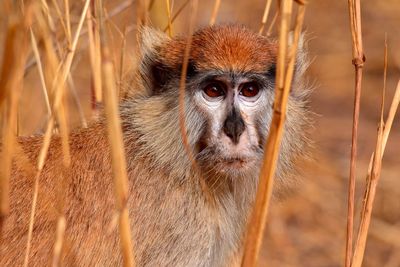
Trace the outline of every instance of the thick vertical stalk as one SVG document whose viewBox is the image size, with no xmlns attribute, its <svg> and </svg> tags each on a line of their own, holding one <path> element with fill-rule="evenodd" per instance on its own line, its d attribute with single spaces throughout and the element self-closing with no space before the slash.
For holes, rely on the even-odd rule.
<svg viewBox="0 0 400 267">
<path fill-rule="evenodd" d="M 264 151 L 264 159 L 260 174 L 260 178 L 258 188 L 255 204 L 251 219 L 248 226 L 242 263 L 242 267 L 251 267 L 256 266 L 261 245 L 273 186 L 273 178 L 275 174 L 283 132 L 286 115 L 287 103 L 292 81 L 298 42 L 304 17 L 305 6 L 300 4 L 295 26 L 293 45 L 291 47 L 291 51 L 287 52 L 288 44 L 288 35 L 292 10 L 292 0 L 283 0 L 281 4 L 281 17 L 277 66 L 275 96 L 275 100 L 273 108 L 273 115 L 266 144 Z"/>
<path fill-rule="evenodd" d="M 345 263 L 345 267 L 350 267 L 351 263 L 352 249 L 353 240 L 354 216 L 355 180 L 356 170 L 357 148 L 358 130 L 360 106 L 361 87 L 362 79 L 362 70 L 365 59 L 364 57 L 362 43 L 361 21 L 360 6 L 360 0 L 348 0 L 351 30 L 353 45 L 353 60 L 352 62 L 355 67 L 355 93 L 354 100 L 353 119 L 352 136 L 351 147 L 350 166 L 349 177 L 348 200 L 347 231 L 346 248 Z"/>
</svg>

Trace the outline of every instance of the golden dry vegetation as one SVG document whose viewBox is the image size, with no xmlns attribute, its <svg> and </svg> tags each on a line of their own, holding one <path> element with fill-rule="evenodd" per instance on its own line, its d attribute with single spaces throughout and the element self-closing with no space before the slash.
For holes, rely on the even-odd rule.
<svg viewBox="0 0 400 267">
<path fill-rule="evenodd" d="M 345 259 L 347 202 L 354 89 L 354 67 L 352 63 L 352 45 L 347 1 L 327 1 L 309 0 L 307 6 L 304 25 L 307 34 L 309 54 L 311 62 L 308 73 L 310 83 L 314 87 L 310 102 L 311 109 L 316 113 L 315 124 L 311 125 L 314 143 L 312 154 L 313 160 L 301 163 L 301 178 L 297 181 L 296 189 L 284 201 L 271 203 L 263 246 L 261 251 L 260 266 L 343 266 Z M 385 32 L 388 39 L 388 53 L 387 84 L 384 119 L 386 118 L 396 85 L 400 77 L 400 52 L 397 48 L 400 43 L 400 3 L 396 0 L 381 1 L 361 1 L 363 42 L 366 61 L 363 70 L 356 177 L 355 226 L 359 224 L 367 170 L 371 155 L 375 149 L 383 83 Z M 389 138 L 382 164 L 382 171 L 375 200 L 363 266 L 370 267 L 376 266 L 395 267 L 400 266 L 400 117 L 396 117 Z M 85 20 L 71 63 L 70 75 L 65 77 L 67 86 L 62 111 L 54 109 L 57 113 L 65 112 L 69 128 L 79 127 L 96 116 L 94 103 L 96 80 L 90 60 L 91 43 L 90 28 Z M 39 54 L 45 53 L 45 41 L 38 30 L 38 22 L 33 19 L 33 35 L 27 35 L 25 50 L 21 41 L 12 45 L 21 47 L 19 57 L 27 56 L 21 95 L 18 99 L 17 127 L 19 135 L 44 133 L 48 124 L 48 109 L 31 37 L 37 35 Z M 116 69 L 112 74 L 116 80 L 114 84 L 117 89 L 123 76 L 136 67 L 137 45 L 138 1 L 104 1 L 106 19 L 104 27 L 111 53 L 108 57 Z M 70 38 L 63 1 L 47 1 L 53 28 L 49 34 L 57 59 L 67 61 L 69 43 L 79 28 L 80 17 L 86 1 L 69 1 L 71 32 Z M 266 0 L 222 0 L 216 18 L 216 23 L 243 23 L 257 32 L 260 28 Z M 155 0 L 148 16 L 150 25 L 164 30 L 168 24 L 168 17 L 173 17 L 182 6 L 182 11 L 173 23 L 170 34 L 185 34 L 191 15 L 186 0 L 167 1 Z M 4 62 L 9 55 L 6 45 L 8 24 L 13 19 L 5 15 L 11 12 L 5 1 L 0 12 L 0 62 Z M 195 19 L 197 27 L 207 25 L 212 17 L 215 0 L 200 1 Z M 265 27 L 265 34 L 277 9 L 274 0 L 270 17 Z M 57 13 L 54 2 L 58 3 L 61 14 Z M 166 3 L 170 3 L 171 15 L 167 12 Z M 275 26 L 271 35 L 278 36 Z M 3 76 L 7 65 L 2 65 Z M 37 1 L 38 7 L 46 1 Z M 6 125 L 4 112 L 2 122 Z M 55 60 L 53 72 L 57 69 Z M 50 18 L 43 16 L 44 22 Z M 60 16 L 66 25 L 61 24 Z M 29 5 L 30 1 L 25 1 L 25 5 Z"/>
</svg>

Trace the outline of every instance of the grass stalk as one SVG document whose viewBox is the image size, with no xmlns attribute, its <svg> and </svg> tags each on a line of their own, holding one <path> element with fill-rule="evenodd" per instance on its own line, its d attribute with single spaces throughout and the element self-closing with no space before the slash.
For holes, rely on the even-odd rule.
<svg viewBox="0 0 400 267">
<path fill-rule="evenodd" d="M 65 34 L 67 37 L 68 46 L 70 46 L 71 38 L 70 31 L 69 33 L 66 25 L 67 24 L 65 24 L 63 16 L 56 0 L 52 0 L 52 3 L 55 9 L 59 20 L 63 29 Z"/>
<path fill-rule="evenodd" d="M 266 4 L 263 15 L 261 26 L 259 30 L 259 34 L 263 34 L 264 29 L 267 21 L 271 5 L 272 4 L 272 0 L 267 0 L 266 3 Z"/>
<path fill-rule="evenodd" d="M 115 196 L 116 200 L 119 218 L 120 241 L 124 263 L 124 266 L 135 266 L 131 237 L 132 237 L 130 228 L 128 206 L 127 208 L 128 188 L 128 178 L 127 174 L 125 153 L 123 139 L 123 135 L 119 116 L 117 92 L 113 62 L 111 58 L 110 52 L 106 38 L 104 20 L 100 12 L 100 30 L 102 61 L 102 73 L 104 80 L 104 84 L 103 97 L 107 122 L 107 129 L 111 152 L 111 160 L 114 179 Z"/>
<path fill-rule="evenodd" d="M 171 24 L 175 21 L 187 5 L 189 4 L 190 0 L 186 0 L 178 9 L 171 19 Z M 169 28 L 169 24 L 164 28 L 164 32 L 167 32 Z"/>
<path fill-rule="evenodd" d="M 212 13 L 209 24 L 211 26 L 215 24 L 219 9 L 220 8 L 221 0 L 215 0 L 215 1 Z"/>
<path fill-rule="evenodd" d="M 65 17 L 66 31 L 67 39 L 70 45 L 70 43 L 72 37 L 71 26 L 70 13 L 69 0 L 64 0 L 64 5 Z"/>
<path fill-rule="evenodd" d="M 171 11 L 170 2 L 169 0 L 165 0 L 166 4 L 167 15 L 168 25 L 168 33 L 169 37 L 172 37 L 173 33 L 172 35 L 172 28 L 171 15 Z"/>
<path fill-rule="evenodd" d="M 267 31 L 266 35 L 267 37 L 271 36 L 273 28 L 275 25 L 279 15 L 279 12 L 277 11 L 274 16 Z"/>
<path fill-rule="evenodd" d="M 121 244 L 123 252 L 124 266 L 134 266 L 134 263 L 132 251 L 131 236 L 129 222 L 127 205 L 128 185 L 128 180 L 126 170 L 125 152 L 124 151 L 122 131 L 119 116 L 114 75 L 113 65 L 107 48 L 102 45 L 103 65 L 103 74 L 105 87 L 103 91 L 103 95 L 107 120 L 108 121 L 107 126 L 112 157 L 112 163 L 117 204 L 119 212 L 119 220 Z"/>
<path fill-rule="evenodd" d="M 385 39 L 385 53 L 384 60 L 385 64 L 384 73 L 384 82 L 382 95 L 381 114 L 381 119 L 379 125 L 377 143 L 375 151 L 371 157 L 368 169 L 367 178 L 367 185 L 362 209 L 360 225 L 357 237 L 357 241 L 355 246 L 354 253 L 351 263 L 351 267 L 360 267 L 363 260 L 365 249 L 372 212 L 376 190 L 380 176 L 381 165 L 384 152 L 392 125 L 400 100 L 400 80 L 397 86 L 390 108 L 387 120 L 385 124 L 383 124 L 383 113 L 384 99 L 386 88 L 387 62 L 387 43 Z"/>
<path fill-rule="evenodd" d="M 64 236 L 66 227 L 66 220 L 64 216 L 60 216 L 58 219 L 57 223 L 56 236 L 56 241 L 54 245 L 53 252 L 53 256 L 52 265 L 53 267 L 60 266 L 61 266 L 61 260 L 63 245 Z"/>
<path fill-rule="evenodd" d="M 52 107 L 53 112 L 48 122 L 46 131 L 44 137 L 44 141 L 39 156 L 37 168 L 38 170 L 35 179 L 33 198 L 31 209 L 30 223 L 29 223 L 27 244 L 24 262 L 24 266 L 28 266 L 31 243 L 33 232 L 33 228 L 36 208 L 39 185 L 39 179 L 46 159 L 55 122 L 54 113 L 59 120 L 60 125 L 63 154 L 63 163 L 64 167 L 68 167 L 70 164 L 70 155 L 68 141 L 68 133 L 65 119 L 65 115 L 61 105 L 64 93 L 65 82 L 69 74 L 72 63 L 74 57 L 80 34 L 89 4 L 91 0 L 86 0 L 73 41 L 63 63 L 62 68 L 61 76 L 57 75 L 51 76 L 55 78 L 52 83 L 52 92 L 54 92 L 53 106 Z M 50 66 L 54 67 L 57 63 L 57 59 L 51 43 L 48 31 L 45 31 L 45 43 L 50 61 Z M 42 30 L 46 29 L 43 22 L 42 22 Z M 37 14 L 38 21 L 40 22 L 40 16 Z M 48 16 L 48 21 L 51 21 L 51 17 Z"/>
<path fill-rule="evenodd" d="M 190 147 L 189 141 L 187 135 L 187 131 L 185 119 L 185 98 L 186 82 L 187 70 L 189 62 L 191 46 L 192 44 L 192 40 L 195 24 L 195 20 L 197 12 L 198 4 L 198 0 L 191 0 L 191 18 L 187 34 L 186 43 L 183 60 L 180 79 L 179 86 L 179 121 L 180 131 L 183 143 L 187 154 L 193 166 L 196 166 L 194 156 L 192 151 Z"/>
<path fill-rule="evenodd" d="M 40 79 L 42 85 L 42 89 L 48 114 L 50 117 L 52 113 L 48 94 L 48 90 L 46 85 L 45 78 L 38 48 L 36 39 L 34 34 L 32 28 L 30 29 L 31 41 L 32 48 L 36 60 Z"/>
<path fill-rule="evenodd" d="M 376 192 L 377 185 L 380 177 L 382 160 L 383 131 L 384 126 L 383 119 L 383 105 L 384 101 L 382 100 L 381 113 L 375 150 L 373 158 L 373 163 L 371 173 L 369 173 L 367 178 L 368 184 L 366 191 L 367 192 L 364 201 L 364 205 L 361 218 L 360 227 L 357 240 L 355 247 L 354 255 L 351 262 L 351 267 L 361 267 L 362 263 L 367 239 L 368 231 L 371 219 L 373 204 Z M 384 93 L 382 93 L 383 97 L 381 98 L 384 99 Z"/>
<path fill-rule="evenodd" d="M 354 218 L 355 184 L 357 149 L 358 130 L 360 106 L 360 102 L 362 79 L 362 70 L 365 59 L 363 49 L 362 40 L 361 23 L 360 0 L 348 0 L 349 11 L 351 32 L 352 37 L 353 59 L 352 63 L 355 67 L 355 91 L 354 102 L 353 117 L 352 138 L 351 145 L 350 168 L 349 176 L 348 197 L 347 231 L 346 240 L 345 267 L 350 267 L 351 263 L 352 250 L 353 240 Z"/>
<path fill-rule="evenodd" d="M 119 67 L 119 72 L 118 91 L 118 99 L 122 95 L 123 79 L 125 69 L 124 68 L 126 50 L 127 38 L 127 32 L 128 34 L 127 28 L 125 28 L 123 33 L 122 40 Z"/>
<path fill-rule="evenodd" d="M 288 42 L 288 34 L 292 9 L 292 0 L 283 0 L 281 4 L 281 16 L 277 70 L 276 78 L 275 99 L 273 110 L 273 115 L 270 127 L 270 131 L 265 146 L 264 159 L 260 174 L 259 183 L 254 209 L 248 225 L 242 262 L 242 267 L 251 267 L 256 266 L 260 249 L 268 211 L 269 204 L 272 193 L 273 183 L 279 151 L 286 115 L 287 103 L 292 81 L 298 43 L 304 18 L 305 6 L 301 4 L 297 15 L 294 33 L 294 40 L 289 52 L 287 52 Z M 288 53 L 290 57 L 286 65 L 288 59 Z"/>
<path fill-rule="evenodd" d="M 0 110 L 5 111 L 6 122 L 3 129 L 1 139 L 2 146 L 0 166 L 0 231 L 4 221 L 9 212 L 9 186 L 12 162 L 15 147 L 18 107 L 18 103 L 23 84 L 23 70 L 29 49 L 27 48 L 28 36 L 25 34 L 30 27 L 31 19 L 32 4 L 26 4 L 24 15 L 20 14 L 16 9 L 12 9 L 8 22 L 4 44 L 4 53 L 2 65 L 2 71 L 0 74 Z"/>
<path fill-rule="evenodd" d="M 94 91 L 94 95 L 97 102 L 102 102 L 102 90 L 101 67 L 100 44 L 99 29 L 99 25 L 95 23 L 96 14 L 95 13 L 95 9 L 91 9 L 89 6 L 89 10 L 87 13 L 87 28 L 89 44 L 89 52 L 91 69 L 92 79 Z"/>
</svg>

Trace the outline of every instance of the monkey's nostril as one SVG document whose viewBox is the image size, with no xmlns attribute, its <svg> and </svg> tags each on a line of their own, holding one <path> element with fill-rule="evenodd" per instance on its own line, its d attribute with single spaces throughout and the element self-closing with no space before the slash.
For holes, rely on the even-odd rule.
<svg viewBox="0 0 400 267">
<path fill-rule="evenodd" d="M 240 139 L 241 134 L 243 133 L 245 129 L 245 125 L 243 120 L 238 112 L 234 109 L 227 117 L 224 123 L 224 125 L 223 129 L 225 134 L 231 139 L 234 144 L 238 144 Z"/>
</svg>

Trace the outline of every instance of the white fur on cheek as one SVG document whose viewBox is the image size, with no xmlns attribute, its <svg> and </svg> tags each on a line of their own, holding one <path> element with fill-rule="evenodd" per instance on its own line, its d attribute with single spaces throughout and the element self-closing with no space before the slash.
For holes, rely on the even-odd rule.
<svg viewBox="0 0 400 267">
<path fill-rule="evenodd" d="M 221 130 L 227 113 L 226 110 L 227 109 L 226 104 L 223 100 L 219 101 L 208 101 L 203 97 L 201 92 L 195 93 L 195 102 L 198 107 L 206 116 L 208 120 L 208 125 L 209 129 L 207 129 L 207 133 L 208 137 L 207 139 L 215 140 L 218 136 L 218 134 Z"/>
<path fill-rule="evenodd" d="M 252 102 L 251 105 L 242 105 L 238 104 L 237 106 L 245 124 L 245 129 L 240 138 L 238 144 L 234 144 L 230 138 L 225 134 L 223 128 L 225 120 L 229 110 L 229 101 L 223 99 L 220 101 L 209 101 L 202 96 L 201 92 L 195 94 L 195 103 L 198 108 L 206 117 L 208 121 L 208 127 L 205 141 L 207 147 L 213 147 L 213 157 L 222 160 L 235 158 L 252 159 L 256 157 L 254 149 L 258 146 L 259 141 L 255 124 L 255 115 L 259 107 L 257 105 L 259 101 Z"/>
</svg>

